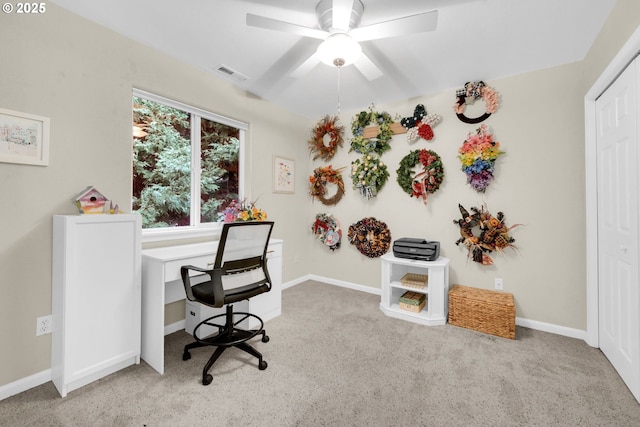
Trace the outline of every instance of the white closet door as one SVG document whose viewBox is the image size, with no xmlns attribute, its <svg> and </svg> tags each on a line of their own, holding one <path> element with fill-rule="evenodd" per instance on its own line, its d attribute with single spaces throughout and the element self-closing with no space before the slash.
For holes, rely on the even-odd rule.
<svg viewBox="0 0 640 427">
<path fill-rule="evenodd" d="M 598 241 L 599 253 L 598 257 L 599 269 L 598 285 L 599 297 L 599 341 L 602 351 L 609 359 L 636 398 L 640 401 L 640 313 L 639 270 L 639 213 L 638 146 L 640 67 L 636 58 L 596 102 L 597 120 Z"/>
</svg>

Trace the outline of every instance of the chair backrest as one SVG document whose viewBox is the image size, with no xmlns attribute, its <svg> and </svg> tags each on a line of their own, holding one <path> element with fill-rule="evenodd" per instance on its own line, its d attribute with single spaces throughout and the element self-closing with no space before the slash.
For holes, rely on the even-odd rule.
<svg viewBox="0 0 640 427">
<path fill-rule="evenodd" d="M 267 248 L 274 223 L 270 221 L 261 221 L 257 222 L 237 222 L 224 224 L 213 269 L 219 269 L 222 274 L 222 279 L 225 291 L 241 286 L 265 284 L 271 285 L 266 265 Z"/>
<path fill-rule="evenodd" d="M 228 269 L 229 265 L 237 261 L 258 258 L 266 258 L 267 249 L 271 233 L 274 223 L 271 221 L 261 221 L 257 222 L 237 222 L 224 224 L 216 255 L 214 268 Z M 226 273 L 233 273 L 231 270 Z"/>
</svg>

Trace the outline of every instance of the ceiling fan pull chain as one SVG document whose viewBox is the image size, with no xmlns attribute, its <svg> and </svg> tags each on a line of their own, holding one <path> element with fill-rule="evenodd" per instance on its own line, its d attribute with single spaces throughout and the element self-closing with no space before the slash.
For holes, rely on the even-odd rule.
<svg viewBox="0 0 640 427">
<path fill-rule="evenodd" d="M 337 112 L 338 116 L 341 112 L 341 101 L 340 97 L 341 89 L 341 67 L 339 66 L 337 67 L 338 71 L 338 95 Z"/>
</svg>

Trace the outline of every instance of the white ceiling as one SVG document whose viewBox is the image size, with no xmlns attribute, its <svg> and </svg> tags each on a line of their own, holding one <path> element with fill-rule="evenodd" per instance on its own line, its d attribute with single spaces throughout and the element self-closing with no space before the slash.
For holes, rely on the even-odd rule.
<svg viewBox="0 0 640 427">
<path fill-rule="evenodd" d="M 494 79 L 578 61 L 584 58 L 612 8 L 616 0 L 364 0 L 365 7 L 360 27 L 436 9 L 439 13 L 437 29 L 432 32 L 366 42 L 362 43 L 363 50 L 386 75 L 370 82 L 352 66 L 343 67 L 338 77 L 338 69 L 320 63 L 303 78 L 293 79 L 289 74 L 314 52 L 320 41 L 292 34 L 246 26 L 246 14 L 251 13 L 318 29 L 315 8 L 318 0 L 51 0 L 56 4 L 139 42 L 203 69 L 253 94 L 301 115 L 315 119 L 325 114 L 335 114 L 338 102 L 339 81 L 341 110 L 365 109 L 373 103 L 389 103 L 456 89 L 471 80 L 485 80 L 488 84 Z M 248 77 L 246 81 L 238 82 L 216 71 L 222 64 Z"/>
</svg>

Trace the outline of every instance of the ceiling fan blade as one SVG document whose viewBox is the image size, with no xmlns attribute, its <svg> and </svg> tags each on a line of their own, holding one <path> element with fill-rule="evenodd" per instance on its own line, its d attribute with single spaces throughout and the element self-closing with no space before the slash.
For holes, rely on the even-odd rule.
<svg viewBox="0 0 640 427">
<path fill-rule="evenodd" d="M 291 33 L 303 36 L 322 40 L 326 39 L 329 33 L 324 31 L 306 27 L 291 23 L 248 13 L 246 14 L 246 24 L 250 26 Z"/>
<path fill-rule="evenodd" d="M 297 68 L 301 66 L 302 58 L 307 58 L 310 52 L 315 52 L 318 43 L 315 39 L 307 38 L 301 38 L 279 59 L 275 62 L 260 76 L 254 80 L 248 80 L 246 89 L 251 92 L 259 96 L 267 98 L 271 96 L 275 96 L 284 90 L 293 80 L 290 74 L 296 72 Z"/>
<path fill-rule="evenodd" d="M 358 59 L 354 62 L 354 66 L 370 81 L 372 81 L 383 76 L 383 72 L 379 69 L 369 57 L 363 53 L 362 53 Z"/>
<path fill-rule="evenodd" d="M 432 31 L 436 29 L 438 18 L 438 10 L 396 19 L 353 29 L 349 34 L 358 42 L 400 36 Z"/>
<path fill-rule="evenodd" d="M 352 10 L 353 4 L 353 0 L 333 0 L 332 9 L 332 27 L 339 30 L 348 31 Z"/>
<path fill-rule="evenodd" d="M 317 54 L 313 53 L 315 54 L 312 55 L 295 69 L 291 72 L 290 77 L 297 79 L 303 77 L 307 74 L 321 62 Z"/>
</svg>

